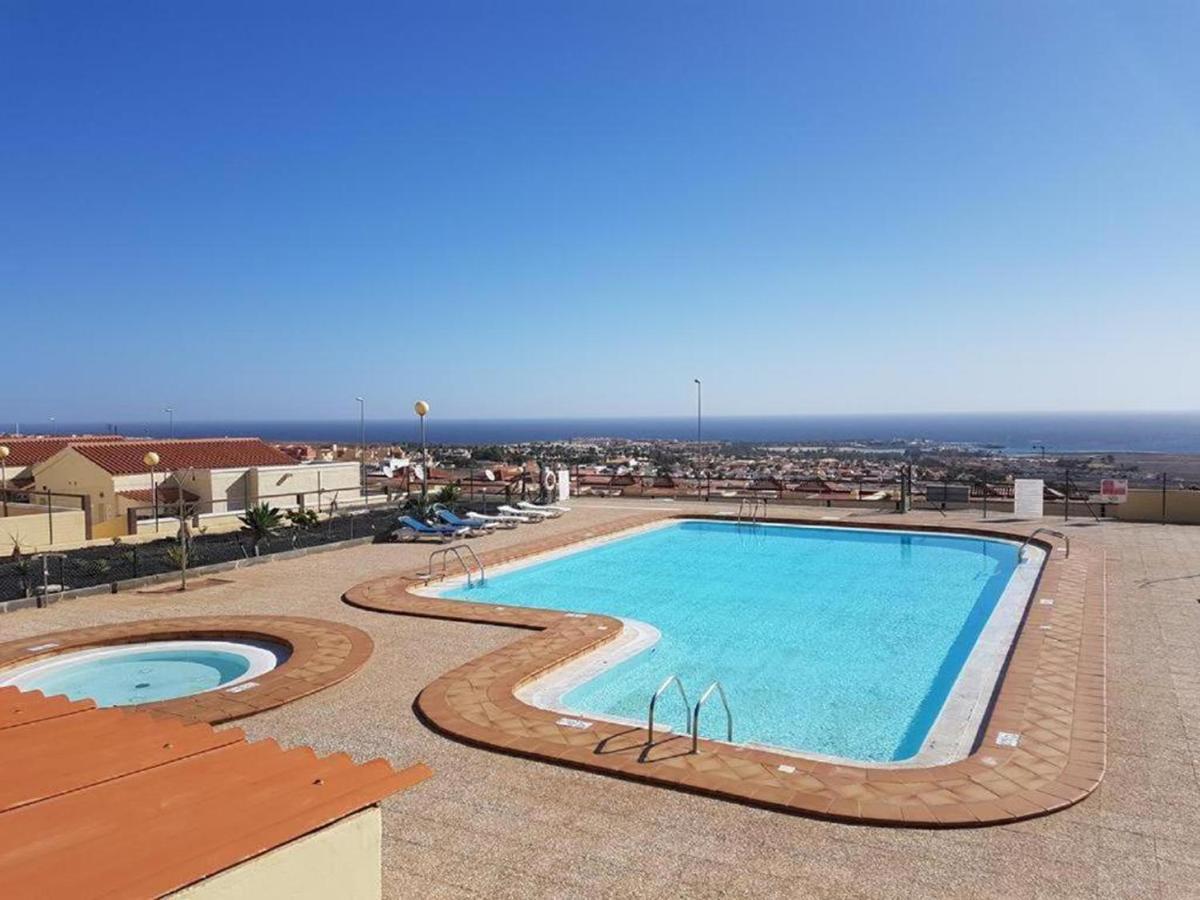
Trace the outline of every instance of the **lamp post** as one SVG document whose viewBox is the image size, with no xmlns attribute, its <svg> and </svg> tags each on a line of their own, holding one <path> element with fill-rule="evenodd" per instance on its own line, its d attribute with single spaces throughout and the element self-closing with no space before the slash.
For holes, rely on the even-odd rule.
<svg viewBox="0 0 1200 900">
<path fill-rule="evenodd" d="M 420 429 L 422 468 L 422 501 L 426 501 L 427 495 L 428 471 L 428 461 L 426 449 L 425 424 L 425 417 L 428 413 L 430 408 L 426 401 L 418 400 L 414 405 L 414 410 L 419 417 L 420 423 Z"/>
<path fill-rule="evenodd" d="M 698 445 L 701 441 L 702 405 L 702 383 L 699 378 L 693 379 L 697 389 L 697 417 L 696 438 Z"/>
<path fill-rule="evenodd" d="M 169 420 L 169 431 L 168 435 L 169 439 L 173 439 L 173 414 L 174 410 L 171 406 L 165 407 L 164 412 L 168 414 Z"/>
<path fill-rule="evenodd" d="M 156 467 L 161 459 L 155 451 L 148 451 L 143 458 L 143 463 L 150 468 L 152 480 L 152 488 L 151 493 L 154 506 L 154 517 L 155 533 L 158 533 L 159 516 L 157 492 L 156 479 Z"/>
<path fill-rule="evenodd" d="M 2 500 L 3 516 L 8 517 L 7 494 L 6 460 L 10 454 L 10 448 L 5 445 L 0 445 L 0 497 Z"/>
<path fill-rule="evenodd" d="M 365 437 L 365 399 L 360 396 L 355 398 L 360 407 L 360 472 L 361 488 L 364 502 L 364 506 L 368 505 L 367 496 L 366 458 Z"/>
</svg>

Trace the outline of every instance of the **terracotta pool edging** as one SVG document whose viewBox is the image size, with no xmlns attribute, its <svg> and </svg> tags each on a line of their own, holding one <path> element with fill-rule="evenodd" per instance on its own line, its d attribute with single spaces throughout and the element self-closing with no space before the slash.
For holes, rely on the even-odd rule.
<svg viewBox="0 0 1200 900">
<path fill-rule="evenodd" d="M 0 673 L 16 666 L 73 651 L 148 641 L 209 639 L 260 640 L 283 644 L 291 648 L 289 658 L 279 666 L 242 684 L 184 697 L 122 708 L 174 717 L 190 722 L 220 723 L 238 719 L 297 700 L 342 681 L 357 672 L 373 652 L 373 641 L 365 631 L 339 622 L 300 617 L 214 616 L 161 619 L 104 625 L 43 634 L 0 644 Z"/>
<path fill-rule="evenodd" d="M 690 755 L 690 741 L 675 733 L 646 746 L 646 729 L 581 716 L 577 719 L 527 705 L 513 696 L 520 686 L 617 636 L 622 623 L 607 616 L 478 604 L 419 595 L 409 590 L 425 584 L 414 574 L 377 578 L 353 587 L 343 598 L 348 604 L 381 612 L 519 627 L 533 632 L 437 678 L 417 696 L 413 709 L 433 730 L 473 746 L 784 811 L 851 822 L 923 827 L 968 827 L 1003 823 L 1056 811 L 1084 799 L 1100 782 L 1106 763 L 1105 657 L 1105 560 L 1102 552 L 1080 545 L 1067 560 L 1047 542 L 1037 541 L 1048 555 L 993 693 L 976 747 L 964 761 L 925 767 L 881 768 L 830 763 L 772 751 L 701 739 L 699 753 Z M 720 516 L 654 514 L 635 517 L 482 556 L 485 565 L 493 566 L 669 518 L 730 520 Z M 1026 532 L 988 527 L 940 527 L 859 519 L 851 523 L 769 518 L 774 523 L 954 533 L 1023 541 Z"/>
</svg>

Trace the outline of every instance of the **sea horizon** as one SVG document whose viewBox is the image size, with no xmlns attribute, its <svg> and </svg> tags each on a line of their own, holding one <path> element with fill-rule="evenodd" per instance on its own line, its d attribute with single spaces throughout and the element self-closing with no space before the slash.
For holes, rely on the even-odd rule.
<svg viewBox="0 0 1200 900">
<path fill-rule="evenodd" d="M 1043 444 L 1047 453 L 1200 453 L 1200 412 L 866 414 L 739 416 L 704 416 L 701 433 L 704 440 L 753 443 L 807 443 L 925 441 L 937 443 L 994 447 L 1011 454 L 1040 452 Z M 468 418 L 426 419 L 428 442 L 447 445 L 481 445 L 597 438 L 644 440 L 696 440 L 695 416 L 652 417 Z M 172 426 L 166 421 L 69 421 L 20 424 L 22 433 L 65 434 L 114 432 L 130 436 L 165 437 L 255 436 L 272 441 L 358 443 L 360 435 L 358 418 L 350 419 L 252 419 L 176 420 Z M 410 443 L 419 439 L 416 417 L 366 420 L 366 438 L 369 443 Z"/>
</svg>

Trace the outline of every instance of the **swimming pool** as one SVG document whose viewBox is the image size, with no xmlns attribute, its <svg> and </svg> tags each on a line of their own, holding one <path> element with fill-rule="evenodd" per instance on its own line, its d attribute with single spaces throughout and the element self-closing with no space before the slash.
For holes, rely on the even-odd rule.
<svg viewBox="0 0 1200 900">
<path fill-rule="evenodd" d="M 474 588 L 457 583 L 436 593 L 473 602 L 602 613 L 628 620 L 625 639 L 551 675 L 537 705 L 616 721 L 645 722 L 650 694 L 671 674 L 680 676 L 692 701 L 713 680 L 723 683 L 734 715 L 736 742 L 763 745 L 814 756 L 878 764 L 931 764 L 967 756 L 1045 556 L 1032 548 L 1021 561 L 1013 541 L 943 533 L 784 525 L 741 526 L 730 523 L 686 520 L 495 572 Z M 665 695 L 657 717 L 683 731 L 686 717 L 679 700 Z M 717 706 L 706 708 L 701 735 L 724 738 L 724 717 Z"/>
<path fill-rule="evenodd" d="M 85 649 L 53 656 L 0 674 L 0 685 L 13 685 L 25 690 L 40 690 L 46 695 L 63 694 L 73 700 L 89 698 L 102 707 L 133 705 L 177 698 L 220 688 L 231 688 L 273 669 L 287 657 L 289 651 L 282 645 L 244 641 L 191 640 L 187 641 L 161 641 Z"/>
</svg>

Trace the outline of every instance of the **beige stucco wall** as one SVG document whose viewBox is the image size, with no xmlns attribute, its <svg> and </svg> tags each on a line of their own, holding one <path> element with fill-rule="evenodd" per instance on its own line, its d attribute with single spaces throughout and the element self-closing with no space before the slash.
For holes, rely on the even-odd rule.
<svg viewBox="0 0 1200 900">
<path fill-rule="evenodd" d="M 0 516 L 0 555 L 8 555 L 15 544 L 24 552 L 33 552 L 63 545 L 81 544 L 86 538 L 86 526 L 84 514 L 80 509 L 53 509 L 51 518 L 44 504 L 19 504 L 9 502 L 8 507 L 8 516 Z"/>
<path fill-rule="evenodd" d="M 48 460 L 33 466 L 34 490 L 39 493 L 46 489 L 63 493 L 86 494 L 91 498 L 93 522 L 112 516 L 115 512 L 114 485 L 111 475 L 67 446 Z"/>
<path fill-rule="evenodd" d="M 1151 490 L 1130 490 L 1127 503 L 1110 505 L 1106 509 L 1109 516 L 1126 521 L 1158 522 L 1162 520 L 1163 506 L 1161 491 Z M 1166 519 L 1168 523 L 1183 524 L 1200 524 L 1200 491 L 1168 490 L 1167 494 L 1166 507 Z"/>
<path fill-rule="evenodd" d="M 242 863 L 170 895 L 185 900 L 249 900 L 253 898 L 287 898 L 291 900 L 378 900 L 382 893 L 381 852 L 381 816 L 378 806 L 373 806 L 308 835 Z"/>
<path fill-rule="evenodd" d="M 272 505 L 283 509 L 295 507 L 303 496 L 303 506 L 316 509 L 318 487 L 322 492 L 321 509 L 327 509 L 330 501 L 335 497 L 340 505 L 351 505 L 361 501 L 360 468 L 357 463 L 320 463 L 289 466 L 257 467 L 249 473 L 255 498 L 264 498 Z"/>
</svg>

